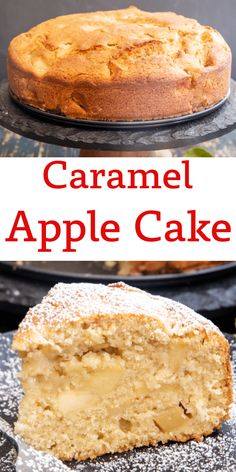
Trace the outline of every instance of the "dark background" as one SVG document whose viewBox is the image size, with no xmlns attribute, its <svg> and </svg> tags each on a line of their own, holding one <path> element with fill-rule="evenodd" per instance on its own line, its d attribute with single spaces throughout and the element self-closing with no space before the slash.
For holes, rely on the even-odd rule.
<svg viewBox="0 0 236 472">
<path fill-rule="evenodd" d="M 147 10 L 151 10 L 155 11 L 162 10 L 166 11 L 171 10 L 197 19 L 203 24 L 208 24 L 218 29 L 229 43 L 233 51 L 233 56 L 236 58 L 236 0 L 145 0 L 111 1 L 111 2 L 100 0 L 88 0 L 84 1 L 80 0 L 0 0 L 0 79 L 6 76 L 6 54 L 7 46 L 12 37 L 27 30 L 32 26 L 46 19 L 60 15 L 82 11 L 115 9 L 133 4 Z M 233 67 L 233 75 L 236 79 L 236 61 L 235 59 Z"/>
</svg>

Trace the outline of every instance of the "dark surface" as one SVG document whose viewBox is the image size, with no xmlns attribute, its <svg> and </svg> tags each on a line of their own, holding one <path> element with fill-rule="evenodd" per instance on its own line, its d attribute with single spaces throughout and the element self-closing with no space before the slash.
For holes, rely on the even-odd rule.
<svg viewBox="0 0 236 472">
<path fill-rule="evenodd" d="M 230 132 L 236 128 L 236 82 L 231 80 L 231 95 L 225 104 L 217 111 L 205 117 L 183 124 L 179 124 L 174 126 L 161 128 L 153 128 L 136 131 L 126 130 L 128 131 L 105 130 L 97 129 L 99 130 L 53 124 L 36 118 L 32 115 L 24 111 L 13 102 L 8 93 L 8 85 L 7 81 L 3 81 L 0 85 L 0 125 L 22 135 L 35 140 L 56 144 L 63 146 L 79 148 L 93 148 L 105 150 L 156 150 L 174 148 L 185 146 L 189 146 L 218 137 Z"/>
<path fill-rule="evenodd" d="M 73 261 L 40 261 L 26 262 L 18 264 L 14 262 L 0 262 L 0 270 L 4 271 L 18 277 L 25 277 L 33 280 L 45 282 L 53 284 L 58 282 L 101 283 L 105 284 L 114 283 L 120 281 L 121 275 L 118 274 L 119 266 L 114 263 L 112 268 L 106 266 L 104 261 L 79 261 L 81 262 Z M 190 285 L 198 283 L 203 283 L 216 280 L 222 280 L 225 276 L 232 275 L 236 276 L 236 262 L 221 263 L 215 266 L 198 270 L 177 273 L 129 275 L 122 276 L 122 280 L 126 283 L 145 290 L 154 291 L 165 289 L 169 289 L 178 286 Z"/>
<path fill-rule="evenodd" d="M 229 332 L 234 332 L 235 328 L 236 304 L 236 275 L 226 275 L 220 278 L 213 278 L 208 281 L 196 281 L 191 283 L 191 281 L 179 285 L 168 287 L 158 287 L 149 291 L 154 294 L 161 295 L 175 300 L 185 304 L 212 320 L 222 329 Z M 11 329 L 16 329 L 20 321 L 25 315 L 29 307 L 34 305 L 40 302 L 42 298 L 54 284 L 54 282 L 38 280 L 33 277 L 24 277 L 17 275 L 17 272 L 7 273 L 1 267 L 0 278 L 0 331 L 7 331 Z"/>
<path fill-rule="evenodd" d="M 71 148 L 44 143 L 23 137 L 8 130 L 0 126 L 0 157 L 30 157 L 34 158 L 43 157 L 55 158 L 74 157 L 78 158 L 80 155 L 80 150 L 77 148 Z M 201 144 L 201 147 L 211 152 L 214 157 L 229 157 L 236 156 L 236 130 L 233 131 L 217 139 L 215 139 Z M 183 157 L 185 150 L 190 148 L 180 148 L 171 151 L 167 150 L 155 151 L 156 157 Z M 110 158 L 113 154 L 113 151 L 110 152 Z"/>
<path fill-rule="evenodd" d="M 17 373 L 19 369 L 19 361 L 16 354 L 10 350 L 12 334 L 0 335 L 0 372 L 2 371 L 0 378 L 0 391 L 2 398 L 0 405 L 0 454 L 4 454 L 0 459 L 0 464 L 5 458 L 9 466 L 13 466 L 16 472 L 64 472 L 72 470 L 83 472 L 125 472 L 129 471 L 138 472 L 200 472 L 235 472 L 236 468 L 236 423 L 235 410 L 233 410 L 232 419 L 224 423 L 221 430 L 208 437 L 201 443 L 190 441 L 184 444 L 171 443 L 154 447 L 144 447 L 120 454 L 108 454 L 98 459 L 81 462 L 63 463 L 48 455 L 44 457 L 41 453 L 28 446 L 24 441 L 17 437 L 15 438 L 11 428 L 17 417 L 18 404 L 21 396 L 21 391 L 17 377 Z M 227 336 L 231 345 L 232 362 L 234 373 L 236 373 L 236 338 Z M 14 469 L 1 468 L 1 472 L 7 472 Z M 16 452 L 18 448 L 18 457 L 16 462 Z M 1 437 L 3 437 L 3 441 L 1 449 Z M 5 421 L 1 421 L 1 416 Z"/>
<path fill-rule="evenodd" d="M 233 51 L 233 56 L 236 57 L 236 30 L 235 26 L 236 8 L 236 4 L 235 0 L 147 0 L 118 0 L 111 2 L 104 0 L 65 0 L 39 0 L 35 1 L 29 0 L 0 0 L 0 79 L 6 77 L 6 52 L 9 41 L 15 36 L 27 30 L 36 24 L 47 19 L 60 15 L 84 11 L 115 9 L 122 7 L 126 7 L 132 4 L 144 9 L 154 11 L 158 10 L 163 11 L 171 10 L 184 15 L 198 19 L 203 24 L 208 24 L 218 29 L 229 43 Z M 233 62 L 233 75 L 236 79 L 236 61 Z"/>
<path fill-rule="evenodd" d="M 17 444 L 8 436 L 4 433 L 0 431 L 0 468 L 1 472 L 12 472 L 16 471 L 14 465 L 17 458 Z"/>
</svg>

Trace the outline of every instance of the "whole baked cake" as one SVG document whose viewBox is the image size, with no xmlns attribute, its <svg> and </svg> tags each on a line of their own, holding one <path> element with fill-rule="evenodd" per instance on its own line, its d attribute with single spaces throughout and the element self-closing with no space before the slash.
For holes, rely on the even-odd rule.
<svg viewBox="0 0 236 472">
<path fill-rule="evenodd" d="M 195 19 L 189 19 L 171 12 L 148 13 L 133 7 L 121 10 L 68 15 L 49 20 L 14 38 L 9 45 L 8 64 L 9 83 L 11 90 L 19 100 L 40 109 L 67 116 L 81 119 L 118 121 L 151 120 L 190 114 L 210 107 L 223 99 L 229 91 L 231 68 L 231 51 L 221 35 L 211 27 L 200 25 Z"/>
<path fill-rule="evenodd" d="M 224 262 L 210 261 L 120 261 L 116 262 L 112 261 L 109 261 L 104 263 L 105 268 L 112 269 L 117 269 L 118 274 L 123 276 L 147 274 L 167 274 L 193 272 L 203 269 L 207 269 L 215 267 L 224 264 Z"/>
<path fill-rule="evenodd" d="M 19 417 L 15 428 L 17 433 L 35 448 L 52 453 L 64 460 L 92 458 L 110 452 L 124 451 L 134 447 L 174 441 L 184 442 L 190 439 L 201 440 L 218 428 L 229 416 L 232 399 L 232 381 L 228 342 L 213 324 L 188 308 L 171 300 L 152 295 L 121 283 L 106 286 L 98 284 L 60 284 L 50 290 L 41 303 L 30 310 L 21 324 L 13 342 L 13 348 L 19 352 L 23 362 L 21 376 L 24 393 L 19 410 Z"/>
</svg>

